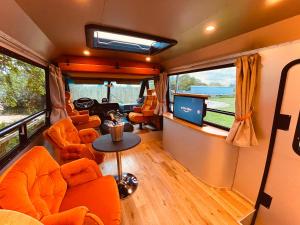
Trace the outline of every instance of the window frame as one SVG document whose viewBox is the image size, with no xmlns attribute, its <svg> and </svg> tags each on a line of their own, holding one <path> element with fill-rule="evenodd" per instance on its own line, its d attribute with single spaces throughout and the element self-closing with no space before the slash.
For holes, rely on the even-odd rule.
<svg viewBox="0 0 300 225">
<path fill-rule="evenodd" d="M 51 104 L 50 99 L 49 76 L 49 68 L 19 54 L 0 46 L 0 54 L 2 54 L 24 62 L 42 69 L 45 71 L 45 84 L 46 96 L 45 94 L 46 104 L 45 109 L 44 109 L 26 117 L 11 124 L 1 129 L 0 130 L 0 138 L 14 131 L 18 132 L 19 138 L 19 144 L 11 149 L 4 155 L 0 159 L 0 169 L 4 168 L 11 160 L 28 146 L 33 139 L 42 131 L 48 126 L 50 125 L 50 120 Z M 28 138 L 27 131 L 27 124 L 29 123 L 41 115 L 45 115 L 45 125 L 38 129 Z"/>
<path fill-rule="evenodd" d="M 188 73 L 199 72 L 212 70 L 229 68 L 231 67 L 235 67 L 235 64 L 233 63 L 227 63 L 229 64 L 225 64 L 216 66 L 207 67 L 198 69 L 182 71 L 177 73 L 172 73 L 168 75 L 168 80 L 170 76 L 176 76 L 176 84 L 175 93 L 176 93 L 178 86 L 178 79 L 179 75 L 185 74 Z M 235 114 L 234 112 L 233 112 L 215 109 L 213 108 L 206 108 L 206 111 L 214 112 L 215 113 L 219 113 L 224 115 L 233 116 L 234 118 Z M 228 131 L 231 129 L 228 127 L 223 126 L 219 124 L 207 121 L 206 121 L 204 117 L 203 123 L 220 129 Z M 173 113 L 170 106 L 172 103 L 174 106 L 174 101 L 171 101 L 170 98 L 170 94 L 169 92 L 170 88 L 169 83 L 168 81 L 167 100 L 167 108 L 169 112 Z"/>
</svg>

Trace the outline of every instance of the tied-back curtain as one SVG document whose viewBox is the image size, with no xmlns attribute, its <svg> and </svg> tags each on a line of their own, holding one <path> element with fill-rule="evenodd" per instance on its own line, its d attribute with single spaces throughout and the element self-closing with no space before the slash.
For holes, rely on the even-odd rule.
<svg viewBox="0 0 300 225">
<path fill-rule="evenodd" d="M 164 72 L 160 74 L 160 79 L 156 81 L 155 82 L 155 89 L 157 97 L 158 102 L 156 107 L 154 111 L 154 114 L 159 115 L 163 115 L 167 110 L 166 100 L 166 96 L 168 85 L 168 76 L 166 72 Z"/>
<path fill-rule="evenodd" d="M 253 109 L 252 104 L 255 91 L 256 82 L 258 74 L 258 67 L 260 62 L 260 58 L 258 54 L 253 55 L 238 58 L 236 62 L 236 101 L 235 105 L 236 111 L 235 116 L 235 120 L 232 127 L 226 140 L 230 144 L 241 147 L 248 147 L 258 145 L 258 142 L 255 133 L 252 121 L 252 111 Z"/>
<path fill-rule="evenodd" d="M 50 93 L 51 103 L 52 107 L 50 119 L 51 123 L 52 124 L 59 120 L 67 117 L 67 114 L 65 106 L 65 89 L 60 68 L 53 66 L 55 65 L 50 65 L 49 72 Z"/>
</svg>

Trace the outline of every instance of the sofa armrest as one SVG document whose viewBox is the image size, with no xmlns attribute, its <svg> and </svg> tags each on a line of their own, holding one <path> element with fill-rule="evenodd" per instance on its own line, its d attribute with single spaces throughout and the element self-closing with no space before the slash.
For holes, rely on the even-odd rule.
<svg viewBox="0 0 300 225">
<path fill-rule="evenodd" d="M 88 158 L 83 158 L 78 160 L 67 163 L 61 166 L 61 172 L 69 187 L 70 187 L 82 184 L 96 179 L 102 176 L 102 174 L 98 166 L 95 162 L 95 161 L 87 159 Z"/>
<path fill-rule="evenodd" d="M 101 225 L 103 225 L 103 222 L 95 215 L 91 216 L 91 213 L 88 213 L 88 208 L 84 206 L 80 206 L 62 212 L 56 213 L 46 216 L 41 219 L 41 222 L 46 225 L 67 225 L 65 224 L 72 225 L 81 225 L 88 224 L 91 220 L 92 217 L 94 224 Z"/>
<path fill-rule="evenodd" d="M 89 115 L 89 110 L 81 110 L 77 112 L 81 115 L 85 115 L 85 114 Z"/>
<path fill-rule="evenodd" d="M 84 115 L 80 115 L 70 116 L 71 119 L 74 124 L 84 123 L 89 121 L 89 115 L 85 114 Z"/>
<path fill-rule="evenodd" d="M 94 129 L 92 128 L 89 128 L 85 129 L 79 130 L 79 136 L 81 140 L 81 142 L 86 144 L 91 143 L 100 136 L 98 132 Z"/>
<path fill-rule="evenodd" d="M 85 154 L 88 152 L 90 152 L 87 148 L 87 146 L 83 144 L 71 144 L 66 146 L 61 149 L 61 155 L 62 159 L 78 159 L 83 157 L 87 155 Z"/>
<path fill-rule="evenodd" d="M 142 112 L 144 117 L 145 115 L 146 117 L 149 116 L 153 116 L 154 114 L 154 110 L 143 110 Z"/>
<path fill-rule="evenodd" d="M 133 111 L 137 113 L 141 113 L 141 111 L 142 107 L 133 107 Z"/>
</svg>

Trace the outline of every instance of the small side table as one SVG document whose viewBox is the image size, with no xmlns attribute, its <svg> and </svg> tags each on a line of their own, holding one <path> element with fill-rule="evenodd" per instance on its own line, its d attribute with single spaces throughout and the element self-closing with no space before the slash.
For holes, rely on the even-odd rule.
<svg viewBox="0 0 300 225">
<path fill-rule="evenodd" d="M 133 133 L 128 132 L 124 132 L 122 141 L 117 142 L 113 142 L 111 138 L 111 135 L 109 134 L 104 135 L 94 141 L 92 145 L 95 150 L 97 151 L 109 153 L 116 152 L 118 170 L 118 174 L 115 178 L 118 185 L 118 186 L 120 197 L 122 200 L 136 191 L 138 185 L 138 181 L 137 179 L 133 174 L 129 173 L 123 173 L 122 171 L 122 167 L 121 152 L 132 148 L 139 144 L 141 142 L 141 138 L 137 135 Z"/>
</svg>

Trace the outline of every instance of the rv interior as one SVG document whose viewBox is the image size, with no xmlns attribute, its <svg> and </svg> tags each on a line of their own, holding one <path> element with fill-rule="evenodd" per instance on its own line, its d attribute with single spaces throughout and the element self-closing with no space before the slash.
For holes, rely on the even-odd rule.
<svg viewBox="0 0 300 225">
<path fill-rule="evenodd" d="M 300 225 L 300 175 L 300 0 L 67 0 L 0 0 L 0 224 L 11 225 L 254 225 Z"/>
</svg>

